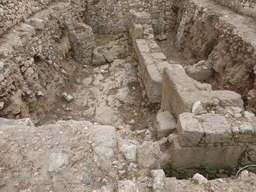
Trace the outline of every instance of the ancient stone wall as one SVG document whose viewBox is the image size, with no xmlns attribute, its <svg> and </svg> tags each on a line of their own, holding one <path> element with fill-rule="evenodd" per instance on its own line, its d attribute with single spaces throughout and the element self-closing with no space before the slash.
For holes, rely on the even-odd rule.
<svg viewBox="0 0 256 192">
<path fill-rule="evenodd" d="M 234 10 L 235 10 L 244 14 L 249 15 L 255 17 L 256 17 L 256 1 L 254 0 L 218 0 L 216 1 L 224 5 L 228 6 Z"/>
<path fill-rule="evenodd" d="M 68 62 L 77 46 L 84 49 L 86 53 L 80 57 L 75 54 L 73 57 L 81 62 L 82 59 L 89 60 L 91 55 L 94 44 L 94 38 L 91 27 L 77 23 L 82 20 L 79 14 L 85 11 L 83 4 L 77 3 L 59 3 L 51 5 L 48 9 L 33 16 L 16 26 L 8 33 L 2 35 L 0 47 L 0 104 L 0 116 L 12 118 L 19 117 L 30 117 L 31 114 L 35 116 L 34 112 L 42 113 L 45 111 L 50 110 L 53 105 L 55 98 L 59 96 L 59 92 L 64 84 L 75 71 L 75 62 Z M 31 118 L 35 120 L 36 116 Z"/>
<path fill-rule="evenodd" d="M 175 1 L 174 7 L 177 11 L 176 24 L 176 44 L 183 52 L 183 56 L 186 58 L 194 58 L 198 61 L 203 61 L 197 64 L 197 66 L 205 71 L 202 73 L 208 72 L 204 80 L 214 75 L 215 79 L 213 84 L 215 88 L 233 90 L 240 94 L 246 99 L 249 91 L 254 89 L 255 77 L 254 78 L 255 69 L 254 64 L 256 55 L 255 48 L 255 20 L 245 15 L 239 15 L 230 9 L 208 0 L 201 1 L 197 0 L 190 1 L 184 0 L 186 1 Z"/>
<path fill-rule="evenodd" d="M 152 19 L 154 27 L 158 33 L 163 32 L 166 28 L 171 29 L 174 24 L 172 20 L 173 16 L 173 11 L 171 8 L 174 0 L 127 0 L 89 0 L 87 8 L 87 16 L 86 20 L 89 25 L 93 28 L 95 32 L 102 33 L 114 33 L 123 32 L 128 30 L 129 14 L 129 10 L 133 9 L 140 12 L 145 11 L 151 14 Z"/>
<path fill-rule="evenodd" d="M 29 16 L 36 13 L 40 10 L 47 7 L 52 1 L 53 0 L 20 0 L 22 1 L 14 0 L 10 1 L 6 0 L 1 0 L 0 3 L 0 35 L 4 33 L 4 31 L 18 23 L 25 20 Z"/>
</svg>

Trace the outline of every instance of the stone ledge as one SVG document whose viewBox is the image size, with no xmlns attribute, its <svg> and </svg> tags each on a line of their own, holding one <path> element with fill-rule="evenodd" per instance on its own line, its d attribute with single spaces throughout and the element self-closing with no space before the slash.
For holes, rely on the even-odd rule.
<svg viewBox="0 0 256 192">
<path fill-rule="evenodd" d="M 168 111 L 172 110 L 177 116 L 184 112 L 190 112 L 195 102 L 200 101 L 203 105 L 205 107 L 209 106 L 214 105 L 215 99 L 218 99 L 221 106 L 231 106 L 243 108 L 243 102 L 240 95 L 234 92 L 225 90 L 223 91 L 202 91 L 198 89 L 200 83 L 195 81 L 191 78 L 187 76 L 184 70 L 181 65 L 176 64 L 172 64 L 165 67 L 163 75 L 162 101 L 161 106 L 162 111 Z M 203 84 L 200 85 L 204 86 Z"/>
</svg>

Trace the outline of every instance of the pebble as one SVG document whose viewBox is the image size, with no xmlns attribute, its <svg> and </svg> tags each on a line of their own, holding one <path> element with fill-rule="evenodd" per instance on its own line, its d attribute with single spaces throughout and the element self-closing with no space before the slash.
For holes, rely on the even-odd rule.
<svg viewBox="0 0 256 192">
<path fill-rule="evenodd" d="M 62 97 L 68 102 L 69 102 L 73 101 L 74 97 L 71 95 L 65 92 L 62 94 Z"/>
<path fill-rule="evenodd" d="M 92 186 L 93 184 L 93 182 L 91 176 L 91 172 L 88 172 L 84 175 L 83 182 L 84 183 Z"/>
</svg>

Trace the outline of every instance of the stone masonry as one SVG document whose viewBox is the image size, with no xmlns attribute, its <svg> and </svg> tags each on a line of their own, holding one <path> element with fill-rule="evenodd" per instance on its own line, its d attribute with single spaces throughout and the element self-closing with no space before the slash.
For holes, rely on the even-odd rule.
<svg viewBox="0 0 256 192">
<path fill-rule="evenodd" d="M 160 103 L 161 99 L 161 95 L 162 89 L 161 90 L 163 68 L 169 64 L 166 60 L 166 56 L 162 53 L 160 48 L 154 40 L 153 29 L 152 30 L 150 15 L 144 12 L 138 13 L 131 9 L 130 14 L 130 27 L 129 29 L 136 55 L 137 55 L 139 62 L 138 71 L 139 69 L 139 75 L 145 87 L 149 101 L 152 103 Z"/>
</svg>

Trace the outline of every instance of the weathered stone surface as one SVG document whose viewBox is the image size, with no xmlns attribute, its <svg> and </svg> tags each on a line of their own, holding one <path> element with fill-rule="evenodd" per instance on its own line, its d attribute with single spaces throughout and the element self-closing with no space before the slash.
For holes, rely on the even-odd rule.
<svg viewBox="0 0 256 192">
<path fill-rule="evenodd" d="M 199 167 L 202 165 L 209 165 L 211 170 L 212 169 L 218 169 L 223 168 L 227 166 L 231 167 L 235 167 L 237 164 L 237 160 L 246 147 L 242 145 L 238 145 L 230 146 L 227 145 L 223 146 L 217 145 L 219 146 L 199 147 L 182 147 L 179 143 L 178 139 L 178 135 L 174 134 L 171 134 L 168 138 L 169 141 L 172 145 L 172 158 L 171 156 L 172 162 L 172 167 L 173 169 L 182 170 L 189 168 Z"/>
<path fill-rule="evenodd" d="M 125 144 L 120 148 L 120 151 L 124 156 L 126 160 L 131 161 L 136 161 L 137 148 L 136 145 L 132 144 L 131 145 Z"/>
<path fill-rule="evenodd" d="M 227 121 L 224 117 L 217 114 L 206 113 L 208 114 L 203 114 L 199 116 L 197 118 L 201 125 L 205 134 L 205 141 L 206 143 L 223 142 L 230 142 L 232 138 L 231 129 L 231 128 Z"/>
<path fill-rule="evenodd" d="M 119 181 L 118 184 L 118 192 L 138 192 L 138 188 L 135 182 L 130 180 L 127 180 L 123 181 Z"/>
<path fill-rule="evenodd" d="M 196 80 L 200 81 L 204 81 L 208 79 L 213 75 L 213 71 L 210 65 L 203 60 L 201 61 L 200 61 L 196 64 L 191 66 L 187 66 L 186 68 L 186 72 L 188 76 Z"/>
<path fill-rule="evenodd" d="M 11 119 L 1 118 L 0 116 L 0 125 L 23 125 L 30 126 L 34 126 L 34 125 L 30 118 L 19 119 L 17 120 Z"/>
<path fill-rule="evenodd" d="M 202 175 L 198 173 L 196 173 L 193 177 L 192 179 L 195 181 L 196 179 L 196 183 L 197 181 L 199 185 L 203 184 L 208 182 L 208 180 Z"/>
<path fill-rule="evenodd" d="M 176 130 L 176 121 L 173 117 L 171 113 L 168 111 L 164 111 L 166 112 L 159 112 L 156 117 L 155 128 L 156 126 L 157 137 L 160 138 L 166 136 L 167 136 L 175 130 Z"/>
<path fill-rule="evenodd" d="M 45 21 L 41 19 L 31 19 L 30 21 L 30 25 L 34 27 L 34 29 L 39 30 L 44 30 L 45 26 Z"/>
<path fill-rule="evenodd" d="M 114 60 L 114 53 L 111 51 L 105 51 L 104 50 L 103 55 L 107 62 L 112 63 Z"/>
<path fill-rule="evenodd" d="M 49 162 L 48 171 L 54 171 L 58 172 L 61 171 L 62 168 L 69 163 L 69 156 L 67 154 L 61 153 L 52 153 L 49 158 Z"/>
<path fill-rule="evenodd" d="M 204 130 L 196 118 L 192 113 L 183 113 L 179 115 L 179 117 L 177 127 L 177 129 L 181 143 L 182 146 L 195 146 L 198 144 L 202 137 L 204 133 Z"/>
<path fill-rule="evenodd" d="M 196 115 L 200 115 L 201 114 L 206 113 L 206 111 L 203 107 L 202 103 L 200 101 L 196 101 L 198 102 L 195 102 L 192 108 L 192 113 Z"/>
<path fill-rule="evenodd" d="M 165 174 L 163 170 L 161 169 L 157 170 L 152 170 L 151 172 L 153 179 L 153 189 L 157 192 L 161 192 L 164 188 L 164 182 Z"/>
<path fill-rule="evenodd" d="M 178 115 L 184 112 L 190 112 L 195 102 L 200 101 L 204 107 L 210 106 L 214 105 L 216 99 L 218 99 L 220 105 L 225 106 L 243 107 L 243 101 L 240 95 L 234 92 L 226 90 L 222 91 L 201 91 L 197 88 L 199 83 L 197 83 L 189 77 L 186 74 L 182 66 L 173 64 L 174 65 L 168 65 L 164 70 L 163 77 L 162 98 L 161 109 L 164 111 L 168 111 L 172 110 L 176 115 Z"/>
<path fill-rule="evenodd" d="M 109 125 L 114 123 L 118 120 L 118 116 L 117 111 L 109 107 L 105 106 L 99 106 L 101 107 L 97 107 L 95 113 L 95 120 L 100 123 L 102 124 Z"/>
<path fill-rule="evenodd" d="M 106 63 L 106 60 L 103 54 L 103 49 L 105 48 L 101 47 L 98 47 L 93 50 L 93 54 L 92 58 L 93 56 L 92 64 L 97 65 L 102 65 Z"/>
<path fill-rule="evenodd" d="M 142 145 L 138 148 L 138 163 L 145 167 L 152 167 L 157 165 L 161 154 L 160 147 L 158 143 L 156 142 L 152 143 L 154 142 L 148 141 L 144 141 Z"/>
</svg>

